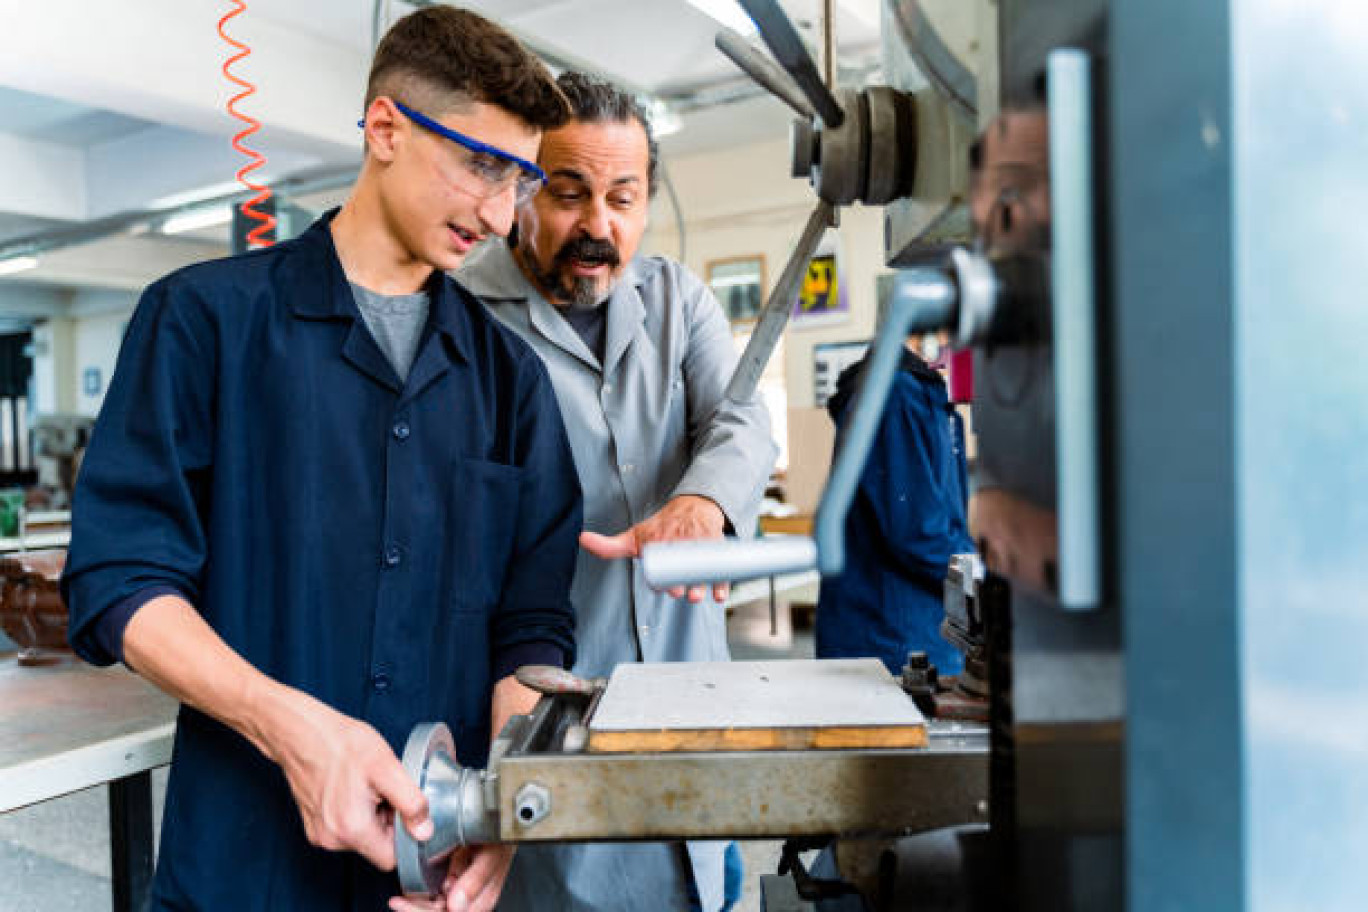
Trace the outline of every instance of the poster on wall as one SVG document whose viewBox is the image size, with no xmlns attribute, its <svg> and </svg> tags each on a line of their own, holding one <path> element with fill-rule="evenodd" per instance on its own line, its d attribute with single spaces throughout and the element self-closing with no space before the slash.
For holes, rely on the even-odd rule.
<svg viewBox="0 0 1368 912">
<path fill-rule="evenodd" d="M 837 251 L 832 247 L 819 251 L 810 261 L 791 316 L 794 328 L 807 328 L 844 322 L 849 319 L 849 304 L 846 285 L 842 278 Z"/>
</svg>

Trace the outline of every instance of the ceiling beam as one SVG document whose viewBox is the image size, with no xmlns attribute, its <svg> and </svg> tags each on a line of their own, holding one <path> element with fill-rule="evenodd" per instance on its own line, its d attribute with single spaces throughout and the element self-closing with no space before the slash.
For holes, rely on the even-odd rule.
<svg viewBox="0 0 1368 912">
<path fill-rule="evenodd" d="M 87 194 L 83 155 L 80 151 L 57 143 L 0 133 L 0 208 L 0 212 L 36 218 L 76 221 L 85 218 Z"/>
<path fill-rule="evenodd" d="M 87 156 L 88 194 L 87 219 L 96 219 L 117 213 L 150 208 L 159 200 L 198 189 L 236 187 L 234 174 L 247 161 L 221 137 L 159 125 L 91 148 Z M 259 145 L 270 161 L 256 176 L 270 184 L 283 176 L 358 163 L 360 153 L 346 152 L 325 157 L 287 147 L 266 135 Z"/>
<path fill-rule="evenodd" d="M 221 136 L 231 135 L 240 125 L 224 112 L 231 87 L 219 69 L 231 51 L 215 31 L 222 11 L 217 5 L 183 0 L 140 0 L 136 3 L 110 3 L 103 0 L 67 0 L 59 17 L 44 3 L 6 3 L 4 36 L 0 38 L 0 84 L 92 107 Z M 254 54 L 235 68 L 259 86 L 259 92 L 240 106 L 263 123 L 263 133 L 289 146 L 317 152 L 318 143 L 338 150 L 360 150 L 360 134 L 354 124 L 361 111 L 368 62 L 363 52 L 254 16 L 251 11 L 228 24 L 229 33 L 252 46 Z"/>
</svg>

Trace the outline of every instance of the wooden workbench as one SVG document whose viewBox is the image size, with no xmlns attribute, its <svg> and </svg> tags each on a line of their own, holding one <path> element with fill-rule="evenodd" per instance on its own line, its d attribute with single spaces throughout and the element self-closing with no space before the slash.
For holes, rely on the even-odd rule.
<svg viewBox="0 0 1368 912">
<path fill-rule="evenodd" d="M 122 667 L 98 669 L 72 659 L 55 666 L 20 668 L 12 653 L 0 655 L 0 813 L 103 784 L 109 784 L 114 911 L 123 912 L 144 908 L 150 886 L 153 860 L 151 770 L 170 761 L 178 703 Z"/>
</svg>

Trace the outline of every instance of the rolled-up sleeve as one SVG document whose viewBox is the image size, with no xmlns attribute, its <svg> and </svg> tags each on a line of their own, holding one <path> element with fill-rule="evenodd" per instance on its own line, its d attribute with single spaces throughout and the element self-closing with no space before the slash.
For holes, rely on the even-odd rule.
<svg viewBox="0 0 1368 912">
<path fill-rule="evenodd" d="M 92 664 L 106 665 L 118 660 L 98 632 L 102 618 L 144 590 L 174 591 L 197 600 L 206 552 L 202 513 L 211 461 L 215 364 L 212 323 L 199 299 L 172 276 L 147 288 L 130 323 L 80 474 L 73 501 L 72 537 L 61 587 L 70 614 L 69 639 L 76 652 Z"/>
<path fill-rule="evenodd" d="M 496 681 L 525 664 L 552 664 L 570 668 L 575 661 L 574 613 L 569 594 L 574 574 L 579 535 L 584 525 L 581 489 L 558 404 L 544 366 L 535 356 L 529 358 L 520 378 L 515 445 L 517 462 L 524 469 L 513 549 L 501 595 L 491 622 L 492 673 Z"/>
<path fill-rule="evenodd" d="M 690 465 L 672 493 L 676 496 L 689 494 L 707 497 L 717 503 L 737 534 L 749 537 L 755 528 L 759 504 L 778 452 L 771 435 L 770 416 L 758 393 L 750 402 L 738 405 L 724 395 L 738 360 L 730 327 L 711 291 L 694 276 L 680 269 L 681 292 L 689 317 L 689 344 L 682 371 L 688 394 L 691 453 Z"/>
</svg>

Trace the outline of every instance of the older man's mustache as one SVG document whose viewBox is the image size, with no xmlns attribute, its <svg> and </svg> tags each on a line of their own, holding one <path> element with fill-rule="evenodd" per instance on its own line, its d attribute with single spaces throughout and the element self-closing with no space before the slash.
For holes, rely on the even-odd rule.
<svg viewBox="0 0 1368 912">
<path fill-rule="evenodd" d="M 580 236 L 569 241 L 559 250 L 555 258 L 555 265 L 567 265 L 573 260 L 589 265 L 605 264 L 615 268 L 620 265 L 621 259 L 617 248 L 610 240 L 593 238 L 588 236 Z"/>
</svg>

